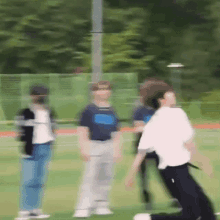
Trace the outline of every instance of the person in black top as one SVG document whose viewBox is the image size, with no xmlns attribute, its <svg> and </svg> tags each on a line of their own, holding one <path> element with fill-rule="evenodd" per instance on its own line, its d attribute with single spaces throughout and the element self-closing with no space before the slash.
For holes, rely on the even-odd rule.
<svg viewBox="0 0 220 220">
<path fill-rule="evenodd" d="M 50 215 L 44 214 L 41 209 L 42 205 L 43 193 L 49 172 L 48 167 L 50 163 L 52 155 L 53 143 L 56 137 L 55 131 L 56 127 L 56 113 L 49 105 L 48 101 L 49 91 L 47 87 L 40 84 L 36 84 L 31 87 L 30 92 L 30 96 L 32 100 L 31 104 L 25 108 L 20 110 L 19 111 L 16 117 L 17 135 L 17 139 L 22 142 L 21 161 L 22 168 L 21 171 L 21 179 L 20 208 L 18 220 L 27 220 L 31 218 L 43 218 L 45 219 L 50 217 Z"/>
</svg>

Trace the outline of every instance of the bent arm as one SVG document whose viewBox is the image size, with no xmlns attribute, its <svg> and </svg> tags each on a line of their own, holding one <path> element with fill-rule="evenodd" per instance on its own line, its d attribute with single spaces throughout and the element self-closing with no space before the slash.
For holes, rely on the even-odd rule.
<svg viewBox="0 0 220 220">
<path fill-rule="evenodd" d="M 20 141 L 24 141 L 24 117 L 22 112 L 19 112 L 15 117 L 15 128 L 16 138 Z"/>
<path fill-rule="evenodd" d="M 199 152 L 196 144 L 194 140 L 194 138 L 191 138 L 190 140 L 185 143 L 185 147 L 191 154 L 191 158 L 190 162 L 197 162 L 201 165 L 204 162 L 208 162 L 210 161 L 209 158 L 203 155 Z"/>
<path fill-rule="evenodd" d="M 134 121 L 134 133 L 142 133 L 145 125 L 143 121 L 136 121 L 138 120 Z"/>
</svg>

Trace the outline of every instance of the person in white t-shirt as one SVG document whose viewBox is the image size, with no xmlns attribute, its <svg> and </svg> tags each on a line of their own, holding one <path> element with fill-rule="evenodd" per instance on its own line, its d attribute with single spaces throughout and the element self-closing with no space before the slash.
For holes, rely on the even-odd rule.
<svg viewBox="0 0 220 220">
<path fill-rule="evenodd" d="M 199 185 L 194 179 L 189 172 L 188 167 L 189 163 L 194 161 L 211 177 L 213 177 L 213 170 L 209 159 L 199 153 L 194 142 L 194 137 L 195 133 L 185 112 L 180 108 L 176 108 L 176 97 L 173 88 L 163 81 L 154 81 L 145 88 L 144 97 L 144 102 L 145 104 L 154 108 L 156 112 L 145 126 L 139 143 L 137 155 L 130 171 L 125 181 L 125 185 L 129 190 L 134 184 L 135 176 L 141 164 L 147 153 L 155 151 L 159 157 L 159 165 L 158 167 L 163 177 L 173 184 L 166 184 L 170 191 L 173 191 L 182 207 L 182 211 L 180 215 L 163 214 L 151 215 L 146 213 L 142 214 L 138 214 L 134 216 L 134 220 L 184 220 L 182 219 L 193 220 L 205 219 L 216 220 L 212 203 Z"/>
<path fill-rule="evenodd" d="M 20 209 L 18 218 L 15 220 L 27 220 L 33 218 L 43 218 L 45 219 L 51 216 L 43 213 L 41 209 L 42 207 L 42 202 L 45 186 L 48 176 L 48 166 L 51 160 L 52 155 L 53 143 L 55 140 L 55 122 L 56 114 L 48 105 L 49 90 L 44 85 L 36 84 L 31 87 L 30 91 L 30 95 L 32 102 L 29 106 L 19 111 L 16 118 L 16 124 L 18 129 L 17 134 L 18 140 L 22 142 L 21 163 L 21 172 L 20 201 L 19 206 Z"/>
</svg>

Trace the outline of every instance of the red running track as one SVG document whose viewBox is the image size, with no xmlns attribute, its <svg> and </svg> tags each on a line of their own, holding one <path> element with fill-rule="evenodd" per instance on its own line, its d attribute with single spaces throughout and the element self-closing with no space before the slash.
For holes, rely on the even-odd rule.
<svg viewBox="0 0 220 220">
<path fill-rule="evenodd" d="M 196 129 L 220 129 L 220 124 L 213 124 L 209 123 L 211 124 L 195 124 L 194 127 Z M 58 131 L 57 129 L 57 134 L 60 135 L 67 135 L 76 134 L 77 132 L 77 130 L 75 129 L 59 129 Z M 15 132 L 9 131 L 2 131 L 4 132 L 0 132 L 0 137 L 14 137 L 16 136 Z M 129 127 L 124 127 L 120 130 L 123 132 L 133 132 L 134 130 L 133 128 Z"/>
</svg>

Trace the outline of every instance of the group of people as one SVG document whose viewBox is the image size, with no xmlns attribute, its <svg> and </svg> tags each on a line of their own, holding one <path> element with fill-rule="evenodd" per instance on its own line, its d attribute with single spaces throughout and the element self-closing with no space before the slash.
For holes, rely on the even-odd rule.
<svg viewBox="0 0 220 220">
<path fill-rule="evenodd" d="M 164 183 L 174 201 L 173 206 L 181 207 L 181 211 L 176 214 L 170 215 L 163 214 L 151 215 L 146 213 L 134 215 L 134 220 L 189 220 L 216 220 L 212 203 L 199 185 L 190 174 L 188 168 L 192 161 L 198 162 L 199 166 L 209 175 L 213 175 L 212 167 L 209 159 L 199 153 L 194 142 L 194 131 L 185 112 L 181 108 L 177 108 L 175 92 L 171 86 L 161 80 L 152 78 L 147 80 L 140 86 L 140 105 L 135 108 L 132 118 L 136 138 L 134 145 L 136 156 L 133 164 L 125 180 L 125 189 L 131 189 L 134 185 L 134 180 L 137 172 L 140 171 L 141 183 L 141 190 L 147 210 L 151 204 L 151 197 L 146 180 L 147 161 L 151 158 L 155 160 Z M 78 200 L 73 217 L 78 218 L 87 218 L 93 215 L 112 215 L 113 213 L 109 206 L 109 195 L 114 175 L 114 163 L 122 161 L 122 146 L 119 117 L 109 101 L 112 89 L 109 81 L 101 81 L 92 85 L 91 89 L 93 100 L 85 108 L 81 114 L 77 131 L 78 132 L 81 158 L 85 161 L 85 171 L 79 192 Z M 18 137 L 23 143 L 21 162 L 22 167 L 21 176 L 20 210 L 17 220 L 27 220 L 33 218 L 49 218 L 50 216 L 42 212 L 42 205 L 43 191 L 48 175 L 48 166 L 51 160 L 53 149 L 53 143 L 56 137 L 55 131 L 56 127 L 55 121 L 56 115 L 52 108 L 48 105 L 49 90 L 43 85 L 34 85 L 30 91 L 32 102 L 30 106 L 19 111 L 16 120 L 18 131 Z"/>
</svg>

